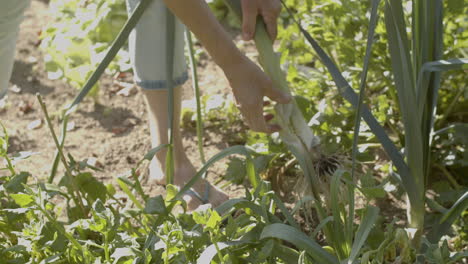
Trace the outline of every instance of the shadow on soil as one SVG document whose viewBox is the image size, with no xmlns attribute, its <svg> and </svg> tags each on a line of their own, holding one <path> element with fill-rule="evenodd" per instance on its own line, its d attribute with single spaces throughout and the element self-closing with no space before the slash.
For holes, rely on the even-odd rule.
<svg viewBox="0 0 468 264">
<path fill-rule="evenodd" d="M 34 94 L 39 93 L 43 95 L 47 95 L 53 92 L 54 88 L 43 83 L 36 78 L 37 73 L 34 70 L 34 64 L 26 63 L 22 61 L 16 60 L 14 64 L 14 69 L 11 77 L 11 81 L 13 85 L 17 85 L 21 90 L 21 91 L 25 93 Z"/>
<path fill-rule="evenodd" d="M 94 111 L 88 112 L 81 110 L 76 111 L 85 117 L 89 117 L 99 122 L 100 126 L 112 133 L 116 136 L 121 136 L 128 135 L 133 129 L 136 125 L 140 124 L 142 120 L 138 117 L 134 115 L 132 111 L 126 108 L 120 107 L 113 107 L 105 106 L 97 103 L 94 107 Z"/>
</svg>

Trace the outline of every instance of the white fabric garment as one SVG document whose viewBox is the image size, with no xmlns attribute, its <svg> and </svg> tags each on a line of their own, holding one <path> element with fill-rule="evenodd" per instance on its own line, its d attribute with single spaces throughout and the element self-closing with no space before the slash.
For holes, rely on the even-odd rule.
<svg viewBox="0 0 468 264">
<path fill-rule="evenodd" d="M 145 89 L 167 89 L 166 74 L 166 15 L 168 11 L 162 0 L 154 0 L 149 6 L 132 32 L 129 39 L 129 49 L 134 71 L 134 78 L 138 85 Z M 184 36 L 185 26 L 176 18 L 175 31 L 174 64 L 173 72 L 174 76 L 173 82 L 174 86 L 178 86 L 184 83 L 188 78 L 187 69 L 184 51 Z M 129 14 L 135 9 L 139 0 L 126 0 Z"/>
<path fill-rule="evenodd" d="M 1 0 L 0 17 L 0 99 L 4 97 L 8 89 L 8 86 L 12 71 L 14 61 L 16 41 L 19 33 L 19 27 L 24 17 L 24 13 L 30 3 L 30 0 Z"/>
</svg>

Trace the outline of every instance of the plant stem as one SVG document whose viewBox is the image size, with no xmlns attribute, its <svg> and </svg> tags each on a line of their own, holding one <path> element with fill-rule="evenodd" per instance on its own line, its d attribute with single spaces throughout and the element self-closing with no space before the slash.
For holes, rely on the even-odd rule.
<svg viewBox="0 0 468 264">
<path fill-rule="evenodd" d="M 106 231 L 104 234 L 104 250 L 106 262 L 110 263 L 109 247 L 108 234 Z"/>
<path fill-rule="evenodd" d="M 166 184 L 173 184 L 174 180 L 174 130 L 174 98 L 173 71 L 174 61 L 175 25 L 175 18 L 173 14 L 168 10 L 166 10 L 166 49 L 166 75 L 168 94 L 168 129 L 169 145 L 168 150 L 166 156 Z"/>
<path fill-rule="evenodd" d="M 194 47 L 190 30 L 186 30 L 186 36 L 188 44 L 189 50 L 189 54 L 191 67 L 192 79 L 193 86 L 196 102 L 196 108 L 197 114 L 196 127 L 197 131 L 198 147 L 202 164 L 206 163 L 203 147 L 203 125 L 201 109 L 200 96 L 200 92 L 198 79 L 196 59 L 194 53 Z"/>
<path fill-rule="evenodd" d="M 12 163 L 11 162 L 11 161 L 7 155 L 5 155 L 5 159 L 7 163 L 7 166 L 10 171 L 13 177 L 13 175 L 16 175 L 16 170 L 15 172 L 14 167 Z"/>
<path fill-rule="evenodd" d="M 86 212 L 80 192 L 75 182 L 70 169 L 67 163 L 65 156 L 64 156 L 62 147 L 59 143 L 57 137 L 53 128 L 51 122 L 46 106 L 44 103 L 40 94 L 37 94 L 36 96 L 41 106 L 43 112 L 45 116 L 46 122 L 52 135 L 54 142 L 56 146 L 61 159 L 66 171 L 66 174 L 69 179 L 71 183 L 72 187 L 76 193 L 77 197 L 74 197 L 73 192 L 71 193 L 73 198 L 74 198 L 75 203 L 80 207 L 83 213 L 83 216 L 86 216 Z"/>
<path fill-rule="evenodd" d="M 453 186 L 456 190 L 460 190 L 462 188 L 457 182 L 450 172 L 445 168 L 446 167 L 440 164 L 436 163 L 432 165 L 440 170 L 448 180 Z"/>
<path fill-rule="evenodd" d="M 447 108 L 438 122 L 438 127 L 442 127 L 445 124 L 446 120 L 453 110 L 454 107 L 457 102 L 461 96 L 462 96 L 465 89 L 465 87 L 464 87 L 460 89 L 459 90 L 450 104 Z"/>
<path fill-rule="evenodd" d="M 212 238 L 213 244 L 214 245 L 217 252 L 218 257 L 218 259 L 219 257 L 221 264 L 223 260 L 223 256 L 220 249 L 219 250 L 219 245 L 218 247 L 217 243 L 213 237 L 213 234 L 210 230 L 209 234 L 210 232 L 210 237 Z"/>
<path fill-rule="evenodd" d="M 54 156 L 54 161 L 51 169 L 51 173 L 48 179 L 48 183 L 52 183 L 54 178 L 55 178 L 60 160 L 59 154 L 58 150 L 57 150 Z M 65 141 L 68 121 L 68 115 L 64 114 L 63 116 L 62 127 L 62 133 L 60 139 L 60 145 L 62 149 Z"/>
</svg>

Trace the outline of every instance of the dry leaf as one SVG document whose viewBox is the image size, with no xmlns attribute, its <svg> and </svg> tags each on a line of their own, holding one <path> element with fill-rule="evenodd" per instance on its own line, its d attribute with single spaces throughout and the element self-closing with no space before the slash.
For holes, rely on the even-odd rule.
<svg viewBox="0 0 468 264">
<path fill-rule="evenodd" d="M 30 56 L 25 60 L 29 63 L 35 63 L 39 60 L 37 58 L 33 56 Z"/>
<path fill-rule="evenodd" d="M 115 127 L 113 128 L 112 129 L 112 133 L 116 135 L 119 135 L 124 133 L 128 130 L 127 129 L 126 127 Z"/>
<path fill-rule="evenodd" d="M 123 87 L 124 88 L 117 92 L 117 95 L 119 95 L 127 97 L 133 95 L 137 92 L 136 88 L 134 84 L 120 82 L 119 85 Z"/>
<path fill-rule="evenodd" d="M 36 120 L 35 120 L 29 123 L 27 127 L 28 130 L 33 130 L 41 128 L 43 124 L 42 119 L 38 119 Z"/>
<path fill-rule="evenodd" d="M 66 131 L 69 132 L 67 131 L 71 131 L 75 129 L 76 127 L 75 123 L 73 120 L 71 123 L 70 121 L 67 125 Z"/>
<path fill-rule="evenodd" d="M 22 90 L 21 88 L 16 85 L 12 85 L 14 86 L 11 86 L 9 90 L 14 93 L 18 93 L 17 94 L 21 92 Z"/>
</svg>

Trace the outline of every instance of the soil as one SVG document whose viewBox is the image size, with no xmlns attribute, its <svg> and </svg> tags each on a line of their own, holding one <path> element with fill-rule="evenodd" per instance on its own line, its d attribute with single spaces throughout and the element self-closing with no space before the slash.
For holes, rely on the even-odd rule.
<svg viewBox="0 0 468 264">
<path fill-rule="evenodd" d="M 38 47 L 40 31 L 50 19 L 47 1 L 33 0 L 22 25 L 17 43 L 16 54 L 10 89 L 5 106 L 0 108 L 0 119 L 10 135 L 9 154 L 24 151 L 35 152 L 34 156 L 17 164 L 18 170 L 31 172 L 35 179 L 44 180 L 49 177 L 56 147 L 35 94 L 42 95 L 49 111 L 56 133 L 60 133 L 60 120 L 58 120 L 58 113 L 66 103 L 71 101 L 78 93 L 77 89 L 60 80 L 48 80 L 43 61 L 43 54 Z M 105 76 L 101 78 L 99 99 L 97 105 L 93 99 L 85 99 L 70 119 L 72 126 L 67 133 L 64 150 L 65 154 L 70 154 L 78 161 L 94 158 L 96 166 L 103 170 L 93 174 L 104 182 L 116 184 L 116 177 L 129 171 L 151 149 L 146 109 L 142 94 L 135 86 L 129 96 L 119 95 L 114 76 Z M 226 95 L 230 93 L 229 85 L 222 72 L 208 56 L 201 56 L 198 69 L 202 93 Z M 230 135 L 217 133 L 216 128 L 207 128 L 204 136 L 205 156 L 209 158 L 228 146 L 227 139 Z M 197 140 L 195 130 L 189 127 L 182 131 L 185 150 L 192 161 L 198 168 L 201 164 L 197 147 Z M 217 181 L 226 168 L 226 160 L 213 165 L 208 176 L 212 182 Z M 241 187 L 229 184 L 224 190 L 232 197 L 240 196 L 243 192 Z M 164 188 L 153 184 L 148 184 L 143 188 L 153 195 L 164 193 Z M 193 99 L 192 84 L 189 80 L 183 87 L 184 100 Z M 61 167 L 55 181 L 64 174 Z M 131 76 L 125 79 L 131 81 Z"/>
</svg>

